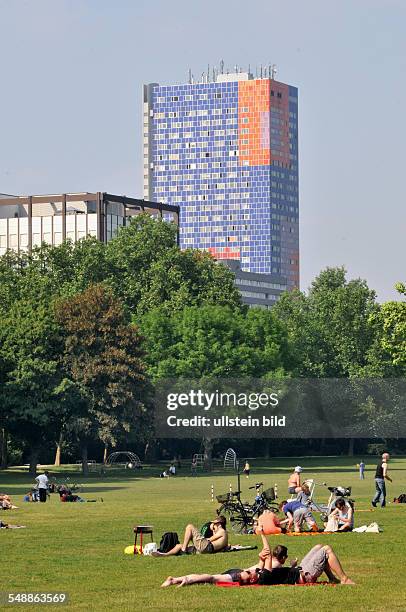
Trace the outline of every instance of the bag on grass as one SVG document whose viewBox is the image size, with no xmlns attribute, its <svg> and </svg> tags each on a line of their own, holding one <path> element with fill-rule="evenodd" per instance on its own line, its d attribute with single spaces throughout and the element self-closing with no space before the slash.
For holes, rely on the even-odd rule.
<svg viewBox="0 0 406 612">
<path fill-rule="evenodd" d="M 158 551 L 164 553 L 169 552 L 175 545 L 179 544 L 179 540 L 178 535 L 176 532 L 167 532 L 165 533 L 164 533 L 161 539 Z"/>
<path fill-rule="evenodd" d="M 213 532 L 211 528 L 210 529 L 211 522 L 209 521 L 202 525 L 202 526 L 200 530 L 200 534 L 205 538 L 209 538 L 213 536 Z"/>
<path fill-rule="evenodd" d="M 157 544 L 154 542 L 150 542 L 146 544 L 143 549 L 143 554 L 148 556 L 152 554 L 152 552 L 156 552 L 157 550 Z"/>
<path fill-rule="evenodd" d="M 331 514 L 330 514 L 328 518 L 327 525 L 326 523 L 325 530 L 327 532 L 334 532 L 338 531 L 339 527 L 339 523 L 337 517 Z"/>
</svg>

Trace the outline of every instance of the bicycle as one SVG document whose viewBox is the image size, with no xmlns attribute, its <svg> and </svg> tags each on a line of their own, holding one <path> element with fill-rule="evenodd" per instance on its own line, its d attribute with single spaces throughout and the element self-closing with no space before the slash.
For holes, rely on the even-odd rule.
<svg viewBox="0 0 406 612">
<path fill-rule="evenodd" d="M 222 505 L 217 510 L 217 515 L 228 515 L 228 519 L 231 524 L 231 528 L 233 532 L 241 534 L 247 534 L 252 527 L 254 522 L 254 518 L 252 514 L 252 507 L 248 504 L 244 504 L 241 500 L 241 491 L 235 491 L 222 495 L 216 496 L 217 501 Z"/>
<path fill-rule="evenodd" d="M 255 489 L 256 493 L 254 504 L 252 506 L 252 513 L 254 517 L 259 517 L 265 510 L 271 511 L 275 513 L 279 511 L 279 507 L 275 502 L 276 498 L 275 491 L 273 487 L 263 490 L 264 482 L 254 484 L 256 485 L 249 487 L 249 489 Z"/>
<path fill-rule="evenodd" d="M 232 529 L 235 533 L 244 534 L 252 532 L 255 520 L 266 510 L 276 512 L 280 509 L 276 505 L 271 503 L 276 499 L 273 487 L 263 491 L 263 483 L 258 483 L 249 489 L 255 489 L 257 493 L 253 504 L 245 503 L 241 502 L 241 491 L 237 491 L 222 495 L 217 496 L 216 499 L 221 505 L 217 512 L 218 515 L 227 515 Z"/>
</svg>

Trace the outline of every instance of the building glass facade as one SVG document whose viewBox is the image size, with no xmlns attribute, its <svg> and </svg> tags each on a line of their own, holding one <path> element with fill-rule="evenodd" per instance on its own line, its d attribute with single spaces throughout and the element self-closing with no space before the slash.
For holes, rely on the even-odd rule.
<svg viewBox="0 0 406 612">
<path fill-rule="evenodd" d="M 298 94 L 296 88 L 268 78 L 254 78 L 248 73 L 218 74 L 214 82 L 164 86 L 153 84 L 144 86 L 144 198 L 180 206 L 180 247 L 206 249 L 219 259 L 233 259 L 241 261 L 241 270 L 274 275 L 285 278 L 288 289 L 299 285 L 298 117 Z"/>
</svg>

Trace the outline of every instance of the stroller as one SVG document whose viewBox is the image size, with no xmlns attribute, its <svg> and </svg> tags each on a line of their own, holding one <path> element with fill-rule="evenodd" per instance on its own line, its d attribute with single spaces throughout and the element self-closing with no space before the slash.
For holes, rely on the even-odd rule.
<svg viewBox="0 0 406 612">
<path fill-rule="evenodd" d="M 335 507 L 338 498 L 345 498 L 348 503 L 354 508 L 355 503 L 353 499 L 350 499 L 351 491 L 351 487 L 333 486 L 329 487 L 325 482 L 321 483 L 317 483 L 313 480 L 308 480 L 304 482 L 309 486 L 310 492 L 308 503 L 310 509 L 320 512 L 323 521 L 327 521 L 329 515 Z M 316 485 L 323 486 L 327 488 L 330 492 L 327 504 L 320 503 L 315 500 L 314 495 Z"/>
</svg>

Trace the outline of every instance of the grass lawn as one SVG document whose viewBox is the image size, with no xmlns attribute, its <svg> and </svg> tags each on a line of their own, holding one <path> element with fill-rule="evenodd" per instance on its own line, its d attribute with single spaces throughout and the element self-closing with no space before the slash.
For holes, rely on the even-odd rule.
<svg viewBox="0 0 406 612">
<path fill-rule="evenodd" d="M 89 498 L 103 497 L 104 502 L 84 504 L 60 503 L 56 494 L 46 504 L 22 503 L 22 497 L 32 482 L 27 475 L 12 469 L 0 473 L 0 491 L 10 493 L 20 509 L 0 513 L 2 521 L 27 525 L 26 530 L 0 530 L 0 547 L 2 554 L 0 591 L 69 592 L 68 608 L 76 610 L 131 610 L 135 609 L 217 611 L 248 610 L 300 610 L 306 607 L 315 611 L 350 610 L 406 610 L 406 574 L 404 570 L 406 543 L 406 505 L 389 504 L 388 508 L 356 513 L 356 526 L 377 521 L 384 531 L 380 534 L 347 534 L 306 537 L 271 537 L 271 544 L 283 543 L 288 546 L 291 556 L 300 558 L 315 543 L 329 543 L 337 552 L 348 575 L 356 582 L 356 586 L 274 587 L 224 589 L 209 585 L 199 585 L 181 589 L 159 589 L 165 576 L 196 572 L 218 573 L 232 567 L 245 567 L 256 562 L 257 551 L 201 556 L 160 559 L 123 555 L 124 547 L 133 542 L 132 527 L 136 524 L 153 524 L 154 540 L 158 542 L 164 531 L 177 531 L 180 537 L 188 521 L 199 526 L 214 515 L 217 504 L 210 501 L 210 485 L 214 484 L 216 494 L 227 492 L 231 481 L 236 489 L 236 478 L 224 472 L 190 478 L 188 466 L 174 478 L 162 480 L 155 477 L 160 468 L 130 474 L 126 471 L 102 477 L 92 474 L 85 480 L 82 495 Z M 304 475 L 332 485 L 352 486 L 358 510 L 369 510 L 374 487 L 374 465 L 367 463 L 366 479 L 360 482 L 355 465 L 360 458 L 300 458 L 269 461 L 251 460 L 251 478 L 242 478 L 243 499 L 253 500 L 247 487 L 262 479 L 267 487 L 278 483 L 279 497 L 284 494 L 289 470 L 299 462 L 305 469 Z M 394 483 L 389 485 L 388 500 L 406 491 L 406 459 L 396 458 L 389 464 Z M 259 537 L 231 535 L 231 543 L 259 544 Z M 319 488 L 321 500 L 327 498 L 325 491 Z"/>
</svg>

